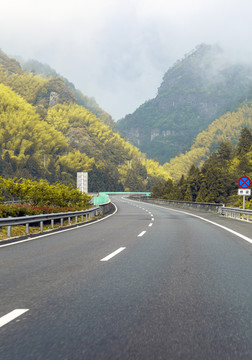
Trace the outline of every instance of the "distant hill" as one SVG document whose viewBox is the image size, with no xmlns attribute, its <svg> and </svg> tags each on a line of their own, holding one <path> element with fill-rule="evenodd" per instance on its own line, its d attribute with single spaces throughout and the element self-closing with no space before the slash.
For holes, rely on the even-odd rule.
<svg viewBox="0 0 252 360">
<path fill-rule="evenodd" d="M 225 58 L 225 54 L 219 47 L 202 44 L 181 60 L 177 61 L 165 74 L 161 85 L 155 98 L 145 102 L 132 114 L 128 115 L 116 123 L 116 128 L 128 139 L 150 158 L 157 158 L 162 165 L 180 153 L 188 151 L 193 144 L 196 136 L 210 125 L 215 120 L 229 111 L 234 111 L 252 98 L 252 66 L 233 64 Z"/>
<path fill-rule="evenodd" d="M 74 87 L 69 85 L 66 81 L 54 73 L 45 77 L 36 75 L 32 72 L 26 73 L 17 61 L 0 51 L 0 176 L 7 178 L 27 178 L 32 180 L 47 179 L 50 183 L 59 182 L 76 186 L 76 171 L 89 171 L 89 191 L 96 191 L 141 191 L 149 190 L 157 180 L 168 179 L 169 175 L 159 163 L 148 159 L 134 146 L 127 141 L 91 111 L 81 104 Z M 86 98 L 80 92 L 80 98 Z"/>
</svg>

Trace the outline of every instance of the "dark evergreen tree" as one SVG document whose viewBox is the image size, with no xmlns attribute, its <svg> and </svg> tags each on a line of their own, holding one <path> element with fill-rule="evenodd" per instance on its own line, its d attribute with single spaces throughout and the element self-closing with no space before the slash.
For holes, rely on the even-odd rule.
<svg viewBox="0 0 252 360">
<path fill-rule="evenodd" d="M 202 183 L 196 198 L 196 202 L 206 202 L 206 198 L 208 193 L 206 186 L 206 182 L 205 181 L 203 182 Z"/>
<path fill-rule="evenodd" d="M 217 154 L 218 159 L 223 160 L 227 160 L 225 161 L 231 160 L 232 156 L 232 143 L 228 141 L 226 142 L 221 142 L 218 147 Z"/>
<path fill-rule="evenodd" d="M 153 186 L 151 190 L 151 194 L 153 198 L 161 198 L 166 195 L 165 189 L 165 185 L 164 182 L 158 181 L 160 182 L 158 182 Z"/>
<path fill-rule="evenodd" d="M 238 143 L 236 149 L 236 154 L 238 155 L 242 155 L 250 150 L 252 146 L 252 134 L 250 130 L 246 127 L 241 130 L 241 131 Z"/>
<path fill-rule="evenodd" d="M 240 158 L 238 167 L 239 175 L 242 176 L 247 174 L 251 172 L 252 172 L 252 165 L 247 156 L 245 155 L 247 154 L 243 154 Z"/>
</svg>

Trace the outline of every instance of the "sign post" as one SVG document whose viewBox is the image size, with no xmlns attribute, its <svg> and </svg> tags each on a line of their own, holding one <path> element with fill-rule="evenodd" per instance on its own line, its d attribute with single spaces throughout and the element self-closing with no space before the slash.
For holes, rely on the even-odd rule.
<svg viewBox="0 0 252 360">
<path fill-rule="evenodd" d="M 84 193 L 88 193 L 88 173 L 86 172 L 77 172 L 77 189 Z"/>
<path fill-rule="evenodd" d="M 244 176 L 239 179 L 238 184 L 240 188 L 239 190 L 238 188 L 238 195 L 242 195 L 243 197 L 243 211 L 245 208 L 245 197 L 247 196 L 251 196 L 251 189 L 249 189 L 249 188 L 251 184 L 251 179 L 246 176 Z"/>
</svg>

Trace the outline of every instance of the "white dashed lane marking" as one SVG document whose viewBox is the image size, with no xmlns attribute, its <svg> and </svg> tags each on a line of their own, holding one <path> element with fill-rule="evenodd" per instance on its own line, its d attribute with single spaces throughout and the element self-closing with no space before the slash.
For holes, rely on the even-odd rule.
<svg viewBox="0 0 252 360">
<path fill-rule="evenodd" d="M 0 318 L 0 327 L 1 327 L 12 321 L 16 318 L 20 316 L 24 313 L 28 311 L 30 309 L 16 309 L 5 315 Z"/>
<path fill-rule="evenodd" d="M 110 259 L 118 254 L 122 251 L 126 249 L 126 247 L 120 247 L 120 248 L 108 255 L 100 260 L 101 261 L 106 261 L 110 260 Z"/>
<path fill-rule="evenodd" d="M 137 236 L 139 237 L 143 236 L 146 232 L 147 231 L 143 231 Z"/>
</svg>

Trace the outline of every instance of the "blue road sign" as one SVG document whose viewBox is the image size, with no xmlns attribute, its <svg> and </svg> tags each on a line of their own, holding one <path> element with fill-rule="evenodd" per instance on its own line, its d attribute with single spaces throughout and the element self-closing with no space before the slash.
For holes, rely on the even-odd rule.
<svg viewBox="0 0 252 360">
<path fill-rule="evenodd" d="M 247 176 L 244 176 L 240 178 L 238 182 L 239 187 L 243 189 L 246 189 L 250 187 L 251 183 L 250 177 L 249 179 Z"/>
</svg>

